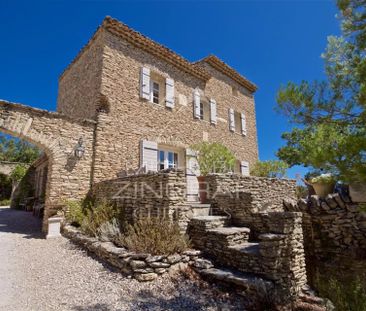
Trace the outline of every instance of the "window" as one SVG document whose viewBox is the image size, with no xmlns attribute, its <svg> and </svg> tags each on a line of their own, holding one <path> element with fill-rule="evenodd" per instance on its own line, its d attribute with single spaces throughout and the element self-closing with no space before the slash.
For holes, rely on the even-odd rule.
<svg viewBox="0 0 366 311">
<path fill-rule="evenodd" d="M 199 119 L 207 121 L 210 121 L 210 107 L 208 103 L 204 101 L 201 101 L 200 104 L 200 110 Z"/>
<path fill-rule="evenodd" d="M 236 132 L 241 134 L 242 132 L 242 126 L 241 117 L 241 113 L 240 113 L 236 111 L 234 112 L 235 132 Z"/>
<path fill-rule="evenodd" d="M 161 170 L 171 168 L 177 168 L 178 166 L 178 155 L 176 152 L 163 150 L 159 150 L 158 153 L 158 170 Z"/>
<path fill-rule="evenodd" d="M 158 82 L 151 80 L 151 99 L 150 97 L 151 102 L 158 104 L 159 104 L 160 100 L 159 101 L 160 90 L 160 86 Z"/>
</svg>

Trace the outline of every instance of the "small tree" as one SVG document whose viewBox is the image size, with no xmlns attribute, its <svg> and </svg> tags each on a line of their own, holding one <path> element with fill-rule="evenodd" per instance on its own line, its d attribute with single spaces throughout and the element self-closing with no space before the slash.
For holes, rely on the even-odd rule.
<svg viewBox="0 0 366 311">
<path fill-rule="evenodd" d="M 199 166 L 201 175 L 204 176 L 210 173 L 226 173 L 233 170 L 236 160 L 233 154 L 228 148 L 223 145 L 219 143 L 215 143 L 201 142 L 203 143 L 196 144 L 191 147 L 193 150 L 197 151 L 197 159 Z"/>
<path fill-rule="evenodd" d="M 288 167 L 287 163 L 283 161 L 273 160 L 269 160 L 267 161 L 258 161 L 254 166 L 251 171 L 251 175 L 260 177 L 277 178 L 283 178 L 286 174 Z"/>
<path fill-rule="evenodd" d="M 26 174 L 28 169 L 28 166 L 23 164 L 17 164 L 10 175 L 10 177 L 12 181 L 12 188 L 11 198 L 12 200 L 13 196 L 15 190 L 19 183 L 23 178 Z"/>
</svg>

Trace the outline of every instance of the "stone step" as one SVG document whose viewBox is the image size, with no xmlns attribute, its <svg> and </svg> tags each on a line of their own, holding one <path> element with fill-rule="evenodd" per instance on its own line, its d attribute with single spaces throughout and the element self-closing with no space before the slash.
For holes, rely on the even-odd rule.
<svg viewBox="0 0 366 311">
<path fill-rule="evenodd" d="M 259 243 L 247 242 L 244 243 L 228 247 L 229 249 L 237 251 L 248 256 L 258 256 L 260 255 L 259 248 Z"/>
<path fill-rule="evenodd" d="M 273 282 L 265 279 L 257 275 L 249 273 L 245 273 L 230 269 L 226 269 L 222 268 L 221 269 L 213 268 L 209 268 L 198 271 L 203 277 L 211 281 L 224 283 L 238 287 L 242 290 L 249 292 L 247 293 L 259 292 L 259 294 L 264 294 L 260 291 L 267 290 L 269 293 L 274 287 Z"/>
<path fill-rule="evenodd" d="M 193 213 L 193 217 L 204 216 L 210 216 L 211 204 L 193 203 L 190 204 Z"/>
<path fill-rule="evenodd" d="M 191 219 L 191 222 L 202 228 L 202 229 L 206 231 L 206 230 L 221 227 L 227 226 L 230 222 L 230 218 L 227 216 L 196 216 Z"/>
<path fill-rule="evenodd" d="M 242 244 L 246 242 L 248 242 L 250 231 L 250 229 L 245 227 L 219 227 L 221 228 L 216 228 L 207 230 L 207 239 L 214 241 L 224 247 L 237 245 Z"/>
</svg>

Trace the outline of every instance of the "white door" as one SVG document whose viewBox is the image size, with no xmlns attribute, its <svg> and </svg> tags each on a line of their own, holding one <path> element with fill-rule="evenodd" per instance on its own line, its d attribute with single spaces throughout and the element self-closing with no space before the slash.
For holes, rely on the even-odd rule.
<svg viewBox="0 0 366 311">
<path fill-rule="evenodd" d="M 195 202 L 199 201 L 199 184 L 197 178 L 198 175 L 199 177 L 199 168 L 197 160 L 196 154 L 193 150 L 189 149 L 186 149 L 186 171 L 187 193 L 187 201 L 191 202 Z"/>
</svg>

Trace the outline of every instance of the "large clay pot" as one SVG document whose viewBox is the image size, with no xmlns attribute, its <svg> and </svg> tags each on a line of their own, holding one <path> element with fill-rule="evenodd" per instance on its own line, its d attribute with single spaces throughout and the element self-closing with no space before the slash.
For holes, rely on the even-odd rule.
<svg viewBox="0 0 366 311">
<path fill-rule="evenodd" d="M 334 192 L 334 188 L 335 184 L 333 183 L 312 183 L 313 189 L 314 187 L 315 192 L 319 197 L 324 198 L 329 194 Z"/>
<path fill-rule="evenodd" d="M 365 203 L 366 201 L 366 183 L 351 183 L 349 186 L 349 194 L 351 198 L 352 202 L 357 203 Z"/>
<path fill-rule="evenodd" d="M 199 194 L 200 202 L 204 204 L 205 203 L 207 203 L 207 186 L 205 176 L 199 176 L 197 177 L 199 184 Z"/>
</svg>

